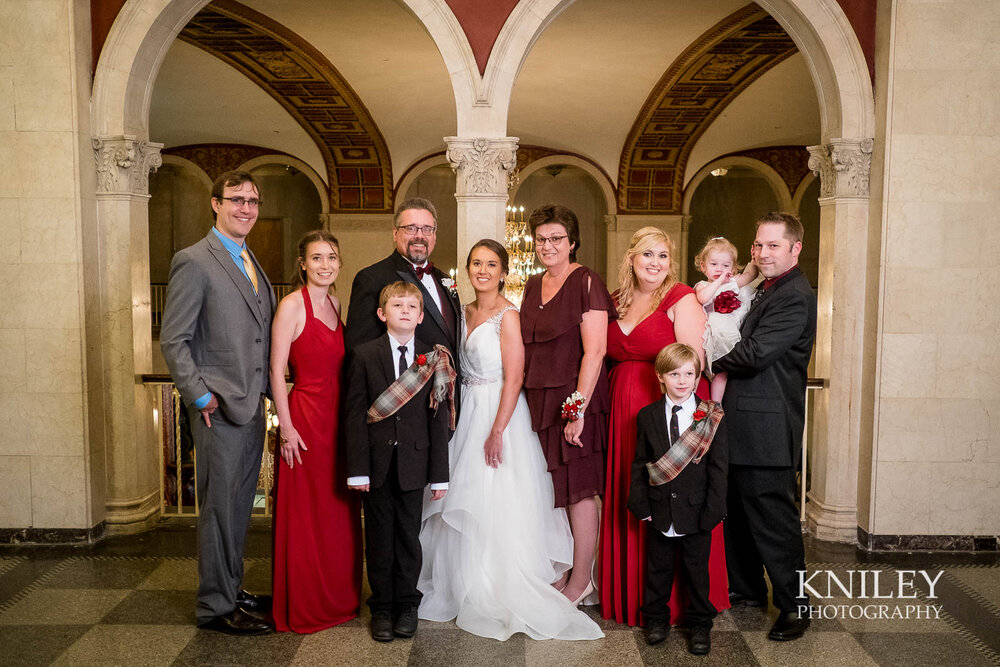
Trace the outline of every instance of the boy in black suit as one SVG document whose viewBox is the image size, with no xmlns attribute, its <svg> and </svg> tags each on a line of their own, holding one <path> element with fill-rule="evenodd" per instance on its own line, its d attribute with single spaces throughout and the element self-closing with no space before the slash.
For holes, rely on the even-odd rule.
<svg viewBox="0 0 1000 667">
<path fill-rule="evenodd" d="M 653 522 L 647 533 L 646 574 L 642 612 L 645 618 L 647 642 L 652 645 L 664 641 L 669 633 L 669 601 L 674 575 L 675 551 L 680 549 L 680 559 L 687 581 L 690 601 L 685 613 L 691 628 L 690 653 L 702 656 L 710 651 L 710 632 L 716 611 L 709 599 L 709 580 L 708 563 L 711 546 L 711 531 L 724 517 L 726 508 L 727 448 L 721 406 L 711 401 L 700 401 L 693 393 L 701 373 L 700 358 L 690 346 L 675 343 L 662 348 L 655 361 L 655 370 L 665 397 L 642 409 L 637 416 L 637 446 L 633 461 L 628 507 L 639 519 Z"/>
<path fill-rule="evenodd" d="M 423 300 L 417 286 L 400 280 L 382 289 L 379 299 L 378 317 L 387 325 L 387 333 L 355 348 L 348 370 L 345 417 L 349 487 L 363 492 L 367 567 L 372 596 L 367 600 L 372 612 L 371 636 L 377 641 L 390 642 L 394 636 L 413 637 L 417 628 L 417 609 L 422 595 L 416 586 L 421 566 L 419 535 L 424 487 L 430 482 L 434 501 L 446 495 L 448 477 L 449 406 L 430 407 L 433 381 L 413 384 L 388 400 L 393 405 L 375 416 L 389 386 L 400 387 L 396 380 L 412 367 L 434 367 L 441 354 L 413 336 L 423 316 Z"/>
</svg>

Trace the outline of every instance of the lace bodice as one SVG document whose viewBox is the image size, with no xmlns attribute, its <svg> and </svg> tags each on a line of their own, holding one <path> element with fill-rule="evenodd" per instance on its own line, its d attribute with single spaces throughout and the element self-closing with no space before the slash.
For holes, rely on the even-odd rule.
<svg viewBox="0 0 1000 667">
<path fill-rule="evenodd" d="M 510 305 L 505 307 L 475 328 L 471 333 L 467 333 L 466 314 L 463 306 L 461 319 L 462 331 L 462 342 L 459 353 L 463 377 L 462 381 L 463 385 L 477 385 L 501 382 L 503 378 L 503 371 L 500 344 L 500 334 L 502 319 L 505 313 L 510 310 L 517 310 L 516 306 Z"/>
</svg>

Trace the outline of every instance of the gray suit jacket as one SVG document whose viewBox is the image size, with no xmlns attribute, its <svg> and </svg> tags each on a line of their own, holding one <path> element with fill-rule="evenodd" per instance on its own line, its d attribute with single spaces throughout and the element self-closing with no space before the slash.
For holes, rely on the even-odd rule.
<svg viewBox="0 0 1000 667">
<path fill-rule="evenodd" d="M 204 239 L 176 253 L 172 262 L 160 336 L 161 347 L 172 378 L 184 402 L 189 405 L 209 391 L 214 394 L 226 419 L 236 424 L 246 424 L 252 419 L 260 404 L 260 395 L 269 393 L 269 360 L 271 323 L 276 304 L 271 284 L 251 252 L 258 279 L 258 294 L 254 294 L 252 287 L 214 232 L 210 231 Z"/>
</svg>

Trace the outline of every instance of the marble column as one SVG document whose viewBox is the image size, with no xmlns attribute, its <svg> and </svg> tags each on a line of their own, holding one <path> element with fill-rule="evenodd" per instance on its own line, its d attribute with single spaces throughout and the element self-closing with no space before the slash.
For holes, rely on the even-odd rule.
<svg viewBox="0 0 1000 667">
<path fill-rule="evenodd" d="M 859 445 L 863 437 L 871 437 L 871 404 L 863 400 L 864 331 L 874 325 L 865 319 L 868 248 L 869 185 L 873 139 L 834 138 L 827 144 L 809 147 L 809 167 L 821 178 L 820 211 L 820 256 L 818 302 L 818 323 L 814 375 L 828 381 L 827 386 L 810 394 L 813 417 L 811 431 L 807 435 L 811 456 L 811 488 L 809 492 L 806 518 L 808 531 L 820 539 L 842 542 L 856 542 L 857 536 Z"/>
<path fill-rule="evenodd" d="M 505 238 L 505 217 L 508 198 L 508 175 L 516 166 L 517 137 L 507 137 L 499 139 L 452 137 L 445 137 L 447 148 L 446 156 L 457 176 L 456 193 L 457 206 L 458 258 L 461 265 L 469 248 L 477 241 L 483 238 L 492 238 L 503 243 Z M 463 302 L 472 299 L 472 292 L 465 271 L 458 271 L 458 282 Z"/>
<path fill-rule="evenodd" d="M 97 245 L 86 257 L 90 296 L 87 300 L 89 338 L 100 345 L 99 366 L 102 388 L 107 490 L 105 519 L 109 533 L 131 532 L 143 529 L 157 517 L 160 508 L 159 489 L 159 439 L 153 423 L 153 392 L 142 385 L 139 374 L 152 371 L 148 231 L 149 172 L 161 166 L 161 145 L 126 135 L 96 137 L 92 141 L 97 175 Z"/>
</svg>

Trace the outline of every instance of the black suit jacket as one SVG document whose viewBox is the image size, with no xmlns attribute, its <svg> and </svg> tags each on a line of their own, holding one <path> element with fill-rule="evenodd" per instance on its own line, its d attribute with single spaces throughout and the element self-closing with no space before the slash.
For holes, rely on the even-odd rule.
<svg viewBox="0 0 1000 667">
<path fill-rule="evenodd" d="M 728 462 L 728 447 L 725 418 L 720 422 L 709 450 L 698 464 L 692 461 L 671 482 L 658 486 L 650 486 L 646 463 L 658 460 L 670 447 L 664 398 L 640 410 L 637 417 L 637 445 L 632 464 L 628 508 L 641 520 L 651 516 L 653 528 L 666 532 L 672 523 L 677 533 L 685 534 L 711 530 L 725 517 Z"/>
<path fill-rule="evenodd" d="M 816 298 L 809 283 L 797 266 L 761 294 L 741 324 L 741 339 L 730 352 L 713 363 L 713 370 L 728 372 L 728 379 L 723 404 L 734 443 L 730 464 L 767 467 L 796 467 L 800 460 L 805 414 L 805 398 L 808 364 L 816 332 Z"/>
<path fill-rule="evenodd" d="M 460 331 L 461 306 L 458 298 L 452 296 L 446 288 L 442 290 L 452 307 L 453 315 L 450 333 L 440 312 L 423 284 L 417 280 L 410 263 L 395 250 L 390 256 L 360 271 L 353 281 L 345 333 L 345 343 L 348 353 L 364 342 L 372 340 L 385 333 L 387 327 L 377 316 L 379 294 L 384 287 L 394 282 L 402 280 L 417 285 L 422 292 L 424 304 L 424 318 L 416 330 L 416 337 L 430 345 L 442 344 L 452 352 L 456 367 L 458 363 L 456 338 Z M 435 267 L 433 271 L 436 282 L 449 277 Z"/>
<path fill-rule="evenodd" d="M 428 407 L 432 381 L 393 415 L 379 422 L 367 425 L 366 414 L 373 402 L 395 380 L 394 361 L 387 333 L 374 340 L 360 344 L 355 350 L 349 363 L 345 402 L 345 428 L 348 477 L 368 476 L 373 489 L 385 484 L 393 450 L 397 452 L 397 465 L 400 487 L 404 492 L 419 489 L 430 483 L 448 482 L 449 476 L 448 445 L 450 435 L 448 408 L 443 402 L 435 413 Z M 429 352 L 431 347 L 417 339 L 414 347 L 417 354 Z"/>
</svg>

